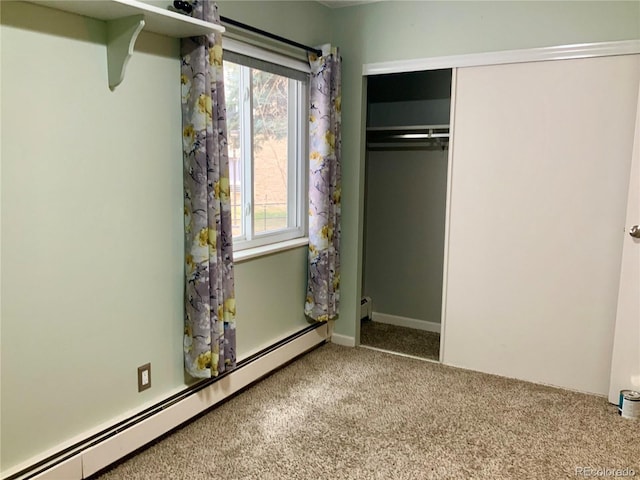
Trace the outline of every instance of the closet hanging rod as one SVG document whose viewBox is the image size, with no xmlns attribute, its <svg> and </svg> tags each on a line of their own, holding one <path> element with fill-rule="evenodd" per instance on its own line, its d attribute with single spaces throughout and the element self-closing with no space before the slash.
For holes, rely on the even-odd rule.
<svg viewBox="0 0 640 480">
<path fill-rule="evenodd" d="M 389 126 L 371 127 L 367 127 L 366 130 L 374 132 L 379 131 L 394 131 L 399 130 L 409 131 L 426 130 L 443 129 L 447 129 L 451 128 L 449 124 L 436 124 L 432 125 L 399 125 Z"/>
<path fill-rule="evenodd" d="M 449 127 L 439 128 L 434 126 L 427 128 L 396 128 L 380 129 L 376 127 L 372 129 L 367 129 L 367 137 L 369 140 L 392 139 L 392 140 L 399 139 L 407 140 L 408 139 L 424 139 L 445 138 L 449 138 L 450 134 Z"/>
<path fill-rule="evenodd" d="M 448 143 L 450 135 L 450 130 L 449 125 L 415 125 L 409 126 L 371 127 L 367 128 L 367 148 L 417 148 L 432 145 L 438 145 L 443 146 Z"/>
<path fill-rule="evenodd" d="M 220 20 L 224 23 L 240 28 L 285 44 L 311 52 L 318 56 L 322 56 L 322 51 L 318 49 L 311 47 L 289 39 L 243 23 L 220 15 Z"/>
<path fill-rule="evenodd" d="M 420 142 L 367 142 L 367 149 L 381 149 L 398 150 L 407 148 L 416 149 L 423 149 L 431 146 L 436 147 L 440 147 L 444 148 L 447 143 L 446 141 L 433 142 L 424 141 Z"/>
</svg>

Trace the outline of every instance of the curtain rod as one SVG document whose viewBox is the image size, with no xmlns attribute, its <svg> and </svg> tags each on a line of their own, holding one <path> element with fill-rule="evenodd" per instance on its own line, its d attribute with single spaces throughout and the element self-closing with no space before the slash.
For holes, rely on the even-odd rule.
<svg viewBox="0 0 640 480">
<path fill-rule="evenodd" d="M 315 54 L 318 56 L 322 56 L 322 51 L 318 49 L 311 47 L 263 30 L 257 28 L 223 16 L 219 16 L 221 21 L 228 24 L 269 38 L 294 47 L 302 49 Z"/>
</svg>

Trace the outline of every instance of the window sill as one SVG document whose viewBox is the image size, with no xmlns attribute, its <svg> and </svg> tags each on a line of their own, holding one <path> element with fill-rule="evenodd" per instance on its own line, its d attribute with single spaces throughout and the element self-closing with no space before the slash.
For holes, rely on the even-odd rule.
<svg viewBox="0 0 640 480">
<path fill-rule="evenodd" d="M 259 257 L 300 247 L 308 244 L 309 242 L 308 236 L 275 243 L 267 245 L 256 247 L 234 252 L 233 257 L 235 263 L 240 263 L 250 259 L 253 259 Z"/>
</svg>

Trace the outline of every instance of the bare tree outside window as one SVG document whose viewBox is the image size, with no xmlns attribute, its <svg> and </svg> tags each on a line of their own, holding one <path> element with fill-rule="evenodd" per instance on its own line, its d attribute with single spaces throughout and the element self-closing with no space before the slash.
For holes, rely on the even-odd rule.
<svg viewBox="0 0 640 480">
<path fill-rule="evenodd" d="M 254 153 L 254 231 L 258 233 L 286 228 L 287 224 L 287 176 L 288 154 L 288 78 L 258 70 L 252 69 L 253 97 Z"/>
<path fill-rule="evenodd" d="M 262 234 L 281 231 L 292 227 L 296 206 L 289 197 L 296 191 L 295 167 L 292 171 L 291 162 L 297 154 L 296 121 L 300 117 L 297 113 L 296 92 L 298 80 L 225 60 L 225 89 L 230 166 L 230 178 L 232 201 L 233 236 L 242 239 L 249 239 Z M 247 215 L 250 211 L 252 222 L 247 223 Z M 252 185 L 242 185 L 248 182 Z"/>
</svg>

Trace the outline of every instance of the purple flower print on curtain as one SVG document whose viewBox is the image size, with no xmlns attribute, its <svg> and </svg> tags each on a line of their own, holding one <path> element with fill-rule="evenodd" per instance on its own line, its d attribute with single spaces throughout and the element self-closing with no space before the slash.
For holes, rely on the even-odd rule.
<svg viewBox="0 0 640 480">
<path fill-rule="evenodd" d="M 233 264 L 228 151 L 223 75 L 221 34 L 217 34 L 181 39 L 182 66 L 181 70 L 184 177 L 185 250 L 185 315 L 184 348 L 185 370 L 195 378 L 210 378 L 235 367 L 236 358 L 234 277 Z M 216 5 L 208 0 L 193 1 L 193 17 L 214 23 L 220 23 Z"/>
<path fill-rule="evenodd" d="M 338 50 L 325 46 L 323 50 L 323 55 L 319 57 L 314 54 L 309 55 L 311 70 L 310 82 L 309 165 L 309 255 L 307 294 L 304 309 L 306 315 L 317 321 L 327 321 L 335 318 L 338 313 L 339 303 L 340 263 L 341 171 L 341 60 Z"/>
</svg>

